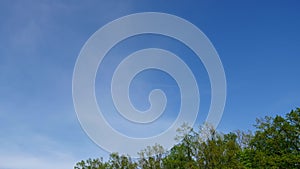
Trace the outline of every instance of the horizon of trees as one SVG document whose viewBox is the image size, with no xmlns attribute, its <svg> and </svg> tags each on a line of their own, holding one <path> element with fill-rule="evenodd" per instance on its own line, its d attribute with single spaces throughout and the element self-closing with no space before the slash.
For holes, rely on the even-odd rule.
<svg viewBox="0 0 300 169">
<path fill-rule="evenodd" d="M 196 130 L 184 124 L 178 130 L 178 136 L 175 138 L 180 142 L 167 151 L 161 146 L 157 144 L 147 147 L 138 154 L 140 159 L 134 159 L 127 155 L 120 155 L 117 153 L 111 153 L 108 161 L 105 161 L 101 158 L 82 160 L 75 165 L 73 169 L 250 169 L 254 168 L 263 169 L 300 169 L 300 107 L 288 113 L 283 117 L 278 115 L 274 117 L 267 116 L 263 118 L 257 119 L 255 125 L 256 131 L 252 132 L 237 131 L 224 134 L 217 131 L 211 126 L 207 124 L 202 125 Z"/>
</svg>

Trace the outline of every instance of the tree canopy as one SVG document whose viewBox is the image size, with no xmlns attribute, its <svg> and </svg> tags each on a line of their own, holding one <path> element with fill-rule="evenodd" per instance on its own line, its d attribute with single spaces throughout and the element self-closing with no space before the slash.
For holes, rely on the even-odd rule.
<svg viewBox="0 0 300 169">
<path fill-rule="evenodd" d="M 261 119 L 257 119 L 255 124 L 256 130 L 253 134 L 250 132 L 237 131 L 224 134 L 216 131 L 214 128 L 207 124 L 202 125 L 196 130 L 185 124 L 178 130 L 178 135 L 176 139 L 180 140 L 179 144 L 172 147 L 168 152 L 161 146 L 157 144 L 147 147 L 139 153 L 140 159 L 133 159 L 129 156 L 121 155 L 117 153 L 112 153 L 108 161 L 104 162 L 102 158 L 83 160 L 79 162 L 75 165 L 74 169 L 222 169 L 249 169 L 254 168 L 287 169 L 300 169 L 300 109 L 298 108 L 286 114 L 285 117 L 280 116 L 272 117 L 267 116 Z"/>
</svg>

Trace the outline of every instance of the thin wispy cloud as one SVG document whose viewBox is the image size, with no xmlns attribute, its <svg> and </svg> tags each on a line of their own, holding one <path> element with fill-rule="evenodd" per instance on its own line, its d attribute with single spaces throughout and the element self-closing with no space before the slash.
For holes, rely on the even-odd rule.
<svg viewBox="0 0 300 169">
<path fill-rule="evenodd" d="M 109 154 L 92 142 L 82 129 L 76 117 L 72 97 L 72 79 L 74 66 L 81 48 L 92 34 L 107 23 L 125 15 L 141 12 L 160 12 L 169 13 L 184 18 L 197 26 L 204 32 L 214 45 L 218 52 L 226 73 L 228 91 L 226 107 L 219 127 L 220 131 L 232 131 L 238 129 L 247 129 L 251 127 L 257 117 L 289 111 L 299 105 L 299 59 L 300 25 L 299 21 L 300 15 L 298 8 L 299 3 L 271 2 L 245 2 L 235 1 L 231 4 L 224 2 L 203 1 L 195 0 L 187 2 L 162 1 L 158 0 L 148 1 L 96 1 L 82 2 L 52 1 L 0 1 L 0 159 L 0 169 L 53 169 L 72 168 L 76 162 L 84 159 L 102 156 L 107 159 Z M 130 97 L 137 108 L 143 110 L 149 108 L 148 95 L 148 90 L 154 87 L 170 89 L 170 106 L 168 112 L 160 122 L 161 125 L 138 127 L 131 125 L 125 120 L 113 115 L 118 114 L 112 106 L 109 84 L 101 89 L 102 82 L 108 83 L 112 72 L 112 64 L 117 65 L 119 58 L 145 47 L 161 47 L 166 50 L 171 49 L 175 54 L 179 53 L 195 70 L 205 72 L 205 68 L 191 58 L 192 54 L 186 54 L 181 43 L 166 43 L 158 37 L 135 37 L 137 41 L 124 41 L 120 43 L 123 50 L 115 51 L 104 65 L 104 74 L 100 67 L 97 73 L 96 92 L 99 105 L 108 112 L 105 116 L 111 124 L 122 132 L 132 135 L 159 133 L 176 119 L 180 98 L 176 99 L 177 85 L 169 80 L 161 84 L 163 76 L 155 76 L 142 78 L 143 74 L 132 83 L 131 93 Z M 199 83 L 205 87 L 200 91 L 201 97 L 200 112 L 196 125 L 204 122 L 210 103 L 210 93 L 209 79 L 199 72 Z"/>
</svg>

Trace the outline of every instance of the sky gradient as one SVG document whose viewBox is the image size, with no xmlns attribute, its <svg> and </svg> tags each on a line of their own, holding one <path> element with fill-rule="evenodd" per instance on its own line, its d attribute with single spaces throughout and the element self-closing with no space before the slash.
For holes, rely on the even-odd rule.
<svg viewBox="0 0 300 169">
<path fill-rule="evenodd" d="M 161 12 L 173 14 L 188 20 L 202 30 L 210 40 L 218 52 L 226 73 L 227 83 L 227 99 L 224 113 L 218 129 L 223 132 L 252 129 L 257 117 L 283 115 L 293 109 L 300 106 L 299 100 L 300 90 L 299 86 L 300 40 L 300 4 L 297 0 L 281 1 L 240 1 L 236 0 L 222 1 L 198 1 L 157 0 L 95 1 L 82 2 L 76 1 L 16 1 L 2 0 L 0 4 L 0 155 L 0 169 L 29 169 L 72 168 L 77 161 L 91 157 L 97 157 L 102 156 L 107 158 L 108 154 L 89 139 L 82 129 L 77 119 L 72 100 L 72 78 L 74 66 L 79 53 L 83 45 L 92 34 L 107 23 L 122 16 L 139 12 Z M 145 110 L 149 105 L 145 102 L 139 104 L 139 98 L 146 98 L 148 92 L 155 87 L 164 88 L 175 98 L 170 103 L 170 111 L 177 108 L 178 89 L 171 78 L 161 73 L 153 71 L 143 73 L 150 78 L 145 79 L 141 74 L 133 84 L 131 89 L 133 93 L 138 93 L 131 98 L 138 108 Z M 170 42 L 169 38 L 150 36 L 129 39 L 115 48 L 109 55 L 128 54 L 135 50 L 146 47 L 159 47 L 169 48 L 182 55 L 189 52 L 177 42 Z M 199 78 L 201 98 L 200 112 L 196 124 L 201 124 L 204 118 L 201 112 L 206 112 L 209 106 L 209 83 L 204 67 L 199 63 L 187 58 L 187 62 L 195 63 L 194 69 L 200 70 Z M 103 73 L 98 69 L 96 85 L 100 88 L 110 71 L 112 62 L 117 61 L 106 59 L 103 69 L 108 71 Z M 121 122 L 107 115 L 112 124 L 128 133 L 134 134 L 127 125 L 120 127 Z M 99 104 L 105 104 L 104 95 L 96 88 Z M 175 119 L 173 114 L 164 116 L 165 120 Z M 159 76 L 164 76 L 165 81 L 155 80 Z M 148 83 L 140 84 L 145 80 L 150 80 L 154 86 Z M 152 128 L 154 133 L 161 128 Z M 136 43 L 144 39 L 144 43 Z"/>
</svg>

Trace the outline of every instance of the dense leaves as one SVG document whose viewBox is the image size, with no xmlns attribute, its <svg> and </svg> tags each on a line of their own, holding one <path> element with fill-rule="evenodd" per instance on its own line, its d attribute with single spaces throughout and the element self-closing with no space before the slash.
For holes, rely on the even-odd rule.
<svg viewBox="0 0 300 169">
<path fill-rule="evenodd" d="M 108 162 L 104 162 L 102 158 L 98 159 L 90 159 L 83 161 L 77 163 L 74 169 L 222 169 L 243 169 L 254 168 L 287 169 L 300 168 L 300 110 L 299 108 L 288 113 L 285 117 L 280 116 L 272 117 L 266 117 L 262 119 L 258 119 L 255 126 L 257 130 L 253 134 L 240 131 L 233 132 L 226 134 L 219 133 L 212 127 L 206 124 L 202 126 L 196 131 L 185 123 L 178 131 L 178 136 L 175 138 L 181 141 L 176 145 L 169 151 L 165 151 L 162 146 L 155 144 L 153 147 L 149 146 L 139 153 L 140 158 L 132 160 L 129 156 L 120 155 L 116 153 L 112 153 Z"/>
<path fill-rule="evenodd" d="M 255 133 L 249 144 L 247 151 L 247 155 L 250 163 L 252 164 L 251 167 L 256 168 L 300 168 L 300 110 L 299 108 L 287 114 L 285 118 L 280 116 L 276 116 L 275 118 L 270 117 L 266 117 L 262 119 L 257 120 L 256 128 L 258 129 Z"/>
</svg>

